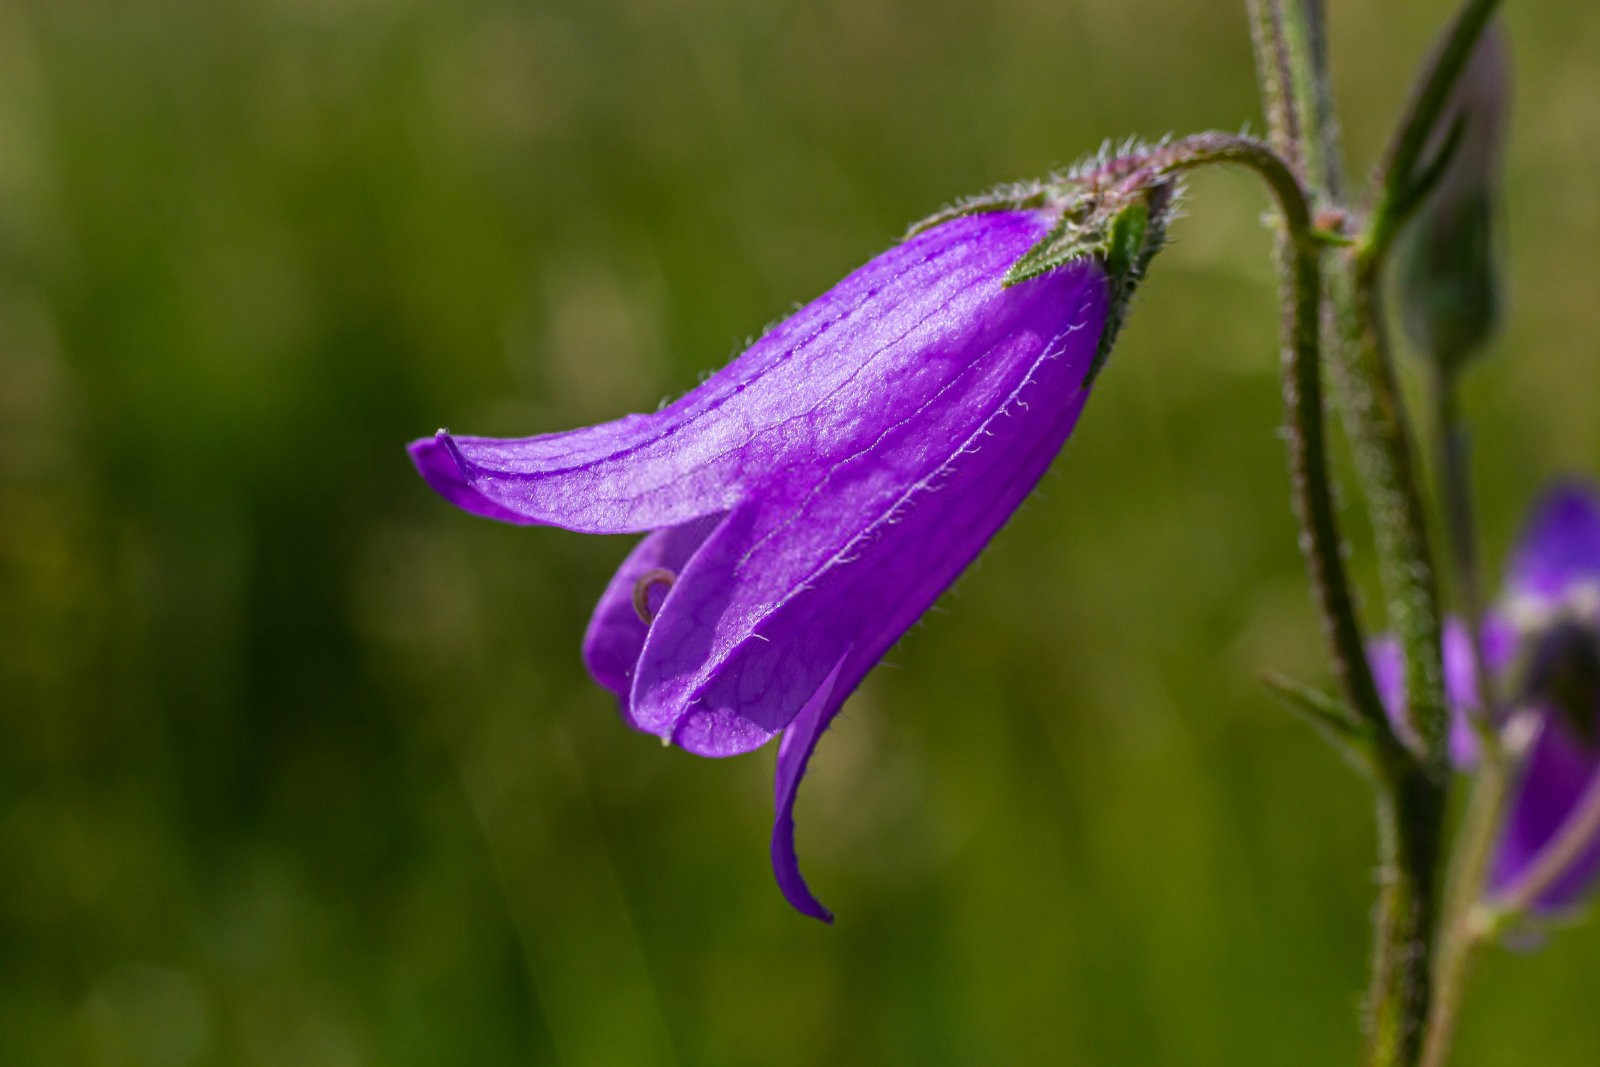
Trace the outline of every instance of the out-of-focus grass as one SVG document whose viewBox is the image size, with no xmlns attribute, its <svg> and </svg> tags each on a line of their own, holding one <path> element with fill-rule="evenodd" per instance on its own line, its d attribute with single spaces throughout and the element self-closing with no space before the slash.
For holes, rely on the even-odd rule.
<svg viewBox="0 0 1600 1067">
<path fill-rule="evenodd" d="M 862 689 L 822 746 L 800 805 L 800 844 L 813 884 L 841 915 L 830 930 L 789 912 L 765 868 L 772 754 L 702 762 L 625 730 L 575 656 L 581 625 L 627 541 L 490 525 L 451 510 L 416 480 L 399 446 L 442 423 L 484 434 L 550 431 L 656 405 L 949 198 L 1071 161 L 1108 138 L 1256 122 L 1243 16 L 1217 3 L 591 2 L 90 3 L 26 1 L 0 9 L 0 674 L 0 1057 L 9 1063 L 167 1064 L 1350 1063 L 1374 848 L 1361 784 L 1257 688 L 1263 668 L 1323 676 L 1282 477 L 1264 199 L 1245 176 L 1204 174 L 1065 456 L 1003 537 Z M 1487 540 L 1497 559 L 1540 480 L 1556 472 L 1600 473 L 1594 322 L 1600 13 L 1570 1 L 1512 9 L 1520 97 L 1509 174 L 1510 315 L 1506 334 L 1470 384 Z M 1529 955 L 1490 954 L 1468 1000 L 1461 1064 L 1588 1063 L 1600 1045 L 1588 989 L 1600 970 L 1600 932 L 1586 926 Z M 1446 4 L 1336 4 L 1333 47 L 1359 179 Z"/>
</svg>

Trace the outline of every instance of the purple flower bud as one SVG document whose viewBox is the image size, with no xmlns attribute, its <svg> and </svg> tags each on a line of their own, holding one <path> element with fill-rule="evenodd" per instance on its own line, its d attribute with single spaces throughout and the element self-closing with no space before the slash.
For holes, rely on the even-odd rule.
<svg viewBox="0 0 1600 1067">
<path fill-rule="evenodd" d="M 1059 229 L 1062 204 L 1033 210 L 988 210 L 939 220 L 866 264 L 775 328 L 700 386 L 663 410 L 569 432 L 509 440 L 439 434 L 409 445 L 417 469 L 435 490 L 466 511 L 512 523 L 547 524 L 590 533 L 646 532 L 599 599 L 583 643 L 583 658 L 594 679 L 617 695 L 627 723 L 698 755 L 727 756 L 749 751 L 780 735 L 771 857 L 779 886 L 797 910 L 827 920 L 832 916 L 808 891 L 795 858 L 792 814 L 798 783 L 822 732 L 868 671 L 977 555 L 1042 476 L 1083 410 L 1113 308 L 1131 287 L 1132 271 L 1108 272 L 1101 257 L 1083 256 L 1020 281 L 1008 271 Z"/>
<path fill-rule="evenodd" d="M 1412 342 L 1430 358 L 1455 367 L 1475 353 L 1494 331 L 1499 316 L 1500 290 L 1495 234 L 1500 164 L 1504 150 L 1510 94 L 1509 51 L 1502 28 L 1495 22 L 1485 31 L 1455 88 L 1455 94 L 1432 138 L 1429 155 L 1445 165 L 1411 225 L 1401 252 L 1398 275 L 1403 324 Z"/>
</svg>

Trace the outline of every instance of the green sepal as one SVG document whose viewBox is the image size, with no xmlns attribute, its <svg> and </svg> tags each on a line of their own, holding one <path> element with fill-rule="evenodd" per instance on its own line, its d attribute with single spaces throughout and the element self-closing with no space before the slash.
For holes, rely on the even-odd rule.
<svg viewBox="0 0 1600 1067">
<path fill-rule="evenodd" d="M 1374 767 L 1373 736 L 1372 729 L 1340 700 L 1308 685 L 1275 673 L 1268 673 L 1261 679 L 1291 712 L 1308 724 L 1349 763 L 1363 773 L 1371 775 Z"/>
<path fill-rule="evenodd" d="M 1075 193 L 1064 189 L 1063 205 L 1055 225 L 1042 239 L 1011 265 L 1002 283 L 1010 287 L 1043 275 L 1069 263 L 1088 257 L 1106 258 L 1111 250 L 1112 232 L 1116 217 L 1107 211 L 1101 198 L 1091 193 Z"/>
<path fill-rule="evenodd" d="M 1108 315 L 1086 382 L 1091 381 L 1107 360 L 1132 298 L 1150 260 L 1162 246 L 1175 199 L 1175 183 L 1168 178 L 1143 185 L 1121 185 L 1108 191 L 1069 183 L 1061 189 L 1069 197 L 1056 224 L 1046 236 L 1013 264 L 1004 279 L 1005 286 L 1017 285 L 1084 258 L 1097 258 L 1109 278 Z"/>
<path fill-rule="evenodd" d="M 1055 218 L 1047 234 L 1011 265 L 1001 283 L 1009 288 L 1086 258 L 1097 259 L 1109 279 L 1108 313 L 1095 358 L 1084 381 L 1091 382 L 1107 358 L 1146 266 L 1164 242 L 1166 226 L 1174 210 L 1178 184 L 1174 178 L 1141 167 L 1150 149 L 1130 142 L 1114 154 L 1108 146 L 1099 156 L 1047 181 L 1013 183 L 957 202 L 909 227 L 907 238 L 954 219 L 988 212 L 1032 210 Z"/>
<path fill-rule="evenodd" d="M 1149 231 L 1150 215 L 1148 203 L 1140 198 L 1119 213 L 1113 223 L 1106 258 L 1107 272 L 1116 277 L 1124 277 L 1142 265 L 1144 253 L 1145 239 Z"/>
</svg>

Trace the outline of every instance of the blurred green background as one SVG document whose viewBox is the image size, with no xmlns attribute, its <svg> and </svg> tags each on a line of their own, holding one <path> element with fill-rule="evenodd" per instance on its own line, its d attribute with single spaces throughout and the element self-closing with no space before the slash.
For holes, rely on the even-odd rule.
<svg viewBox="0 0 1600 1067">
<path fill-rule="evenodd" d="M 1066 454 L 990 551 L 870 679 L 823 742 L 799 807 L 800 849 L 814 888 L 841 916 L 831 930 L 789 910 L 766 867 L 773 753 L 702 761 L 625 729 L 576 656 L 588 610 L 630 542 L 484 523 L 445 506 L 413 475 L 401 445 L 440 426 L 501 435 L 555 430 L 656 406 L 949 199 L 1070 162 L 1107 138 L 1259 123 L 1243 15 L 1213 0 L 1008 0 L 978 7 L 939 0 L 552 0 L 534 5 L 359 0 L 119 4 L 26 0 L 0 6 L 0 1055 L 5 1064 L 430 1064 L 1353 1063 L 1375 856 L 1367 801 L 1358 779 L 1261 691 L 1264 668 L 1325 678 L 1286 499 L 1264 197 L 1246 175 L 1203 174 Z M 1570 0 L 1509 5 L 1519 89 L 1508 181 L 1509 324 L 1470 386 L 1488 556 L 1498 561 L 1540 482 L 1558 472 L 1600 473 L 1593 258 L 1600 241 L 1600 8 Z M 1600 1053 L 1600 929 L 1591 924 L 1528 954 L 1489 953 L 1469 994 L 1460 1064 L 1591 1064 Z M 1336 3 L 1334 58 L 1353 169 L 1365 173 L 1447 3 Z M 1372 605 L 1370 556 L 1356 559 Z"/>
</svg>

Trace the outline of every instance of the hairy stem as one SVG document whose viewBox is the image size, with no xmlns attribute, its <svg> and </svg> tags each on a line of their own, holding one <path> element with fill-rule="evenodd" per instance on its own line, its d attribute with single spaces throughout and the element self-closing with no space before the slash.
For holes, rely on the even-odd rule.
<svg viewBox="0 0 1600 1067">
<path fill-rule="evenodd" d="M 1417 490 L 1406 418 L 1390 357 L 1379 294 L 1382 264 L 1394 238 L 1421 200 L 1419 162 L 1454 86 L 1499 0 L 1467 0 L 1446 34 L 1445 43 L 1418 85 L 1381 168 L 1376 205 L 1355 248 L 1339 257 L 1330 289 L 1346 420 L 1371 511 L 1389 617 L 1404 652 L 1405 715 L 1425 749 L 1425 766 L 1407 770 L 1410 787 L 1380 801 L 1380 822 L 1408 826 L 1416 836 L 1409 855 L 1401 834 L 1383 831 L 1399 843 L 1384 853 L 1404 865 L 1417 890 L 1430 892 L 1440 833 L 1449 717 L 1444 702 L 1439 600 L 1421 497 Z M 1438 1008 L 1430 1008 L 1427 963 L 1434 931 L 1428 923 L 1414 927 L 1387 904 L 1379 908 L 1379 951 L 1375 959 L 1372 1063 L 1409 1065 L 1425 1048 L 1435 1064 L 1447 1051 L 1472 942 L 1471 903 L 1461 895 L 1478 891 L 1503 791 L 1503 775 L 1491 737 L 1484 747 L 1486 771 L 1464 856 L 1457 861 L 1451 896 L 1451 912 L 1436 970 L 1443 991 Z M 1479 609 L 1475 553 L 1460 449 L 1452 442 L 1445 476 L 1460 563 L 1469 618 L 1476 624 Z M 1480 673 L 1481 701 L 1492 699 L 1486 678 Z M 1444 410 L 1447 435 L 1454 432 L 1454 411 Z M 1407 952 L 1384 948 L 1385 943 L 1412 945 Z M 1415 905 L 1426 910 L 1428 897 L 1418 896 Z M 1385 971 L 1398 971 L 1409 977 L 1385 977 Z"/>
<path fill-rule="evenodd" d="M 1269 134 L 1269 143 L 1303 182 L 1314 204 L 1332 203 L 1339 196 L 1341 167 L 1336 123 L 1327 66 L 1324 0 L 1246 0 L 1253 46 Z"/>
<path fill-rule="evenodd" d="M 1368 1063 L 1375 1067 L 1415 1064 L 1422 1046 L 1431 993 L 1429 966 L 1434 921 L 1435 879 L 1445 796 L 1428 774 L 1407 757 L 1392 761 L 1379 784 L 1378 817 L 1380 848 L 1380 887 L 1375 920 L 1376 933 L 1372 982 L 1367 1003 L 1370 1045 Z"/>
<path fill-rule="evenodd" d="M 1422 740 L 1424 756 L 1420 762 L 1407 751 L 1394 752 L 1379 780 L 1380 859 L 1383 871 L 1369 999 L 1371 1027 L 1370 1063 L 1375 1067 L 1414 1064 L 1420 1052 L 1429 1011 L 1435 879 L 1444 808 L 1447 729 L 1441 653 L 1441 623 L 1422 500 L 1417 489 L 1408 430 L 1384 332 L 1375 278 L 1361 271 L 1357 257 L 1342 252 L 1330 280 L 1345 421 L 1369 504 L 1390 623 L 1403 649 L 1405 712 L 1412 734 Z"/>
<path fill-rule="evenodd" d="M 1376 917 L 1377 938 L 1369 996 L 1371 1027 L 1370 1063 L 1375 1067 L 1416 1063 L 1429 1010 L 1434 880 L 1442 827 L 1447 731 L 1443 686 L 1440 613 L 1423 507 L 1417 487 L 1406 421 L 1383 330 L 1375 279 L 1362 274 L 1353 255 L 1341 254 L 1331 279 L 1345 419 L 1370 507 L 1389 619 L 1403 649 L 1405 712 L 1413 734 L 1422 740 L 1425 757 L 1420 763 L 1406 751 L 1397 752 L 1380 780 L 1379 819 L 1383 885 Z"/>
<path fill-rule="evenodd" d="M 1312 232 L 1312 217 L 1307 193 L 1286 162 L 1264 143 L 1248 137 L 1211 132 L 1185 138 L 1151 151 L 1126 180 L 1139 183 L 1155 176 L 1220 162 L 1248 166 L 1266 181 L 1277 200 L 1283 224 L 1277 251 L 1281 269 L 1283 390 L 1293 498 L 1315 597 L 1336 672 L 1352 709 L 1397 749 L 1366 656 L 1363 637 L 1345 566 L 1329 468 L 1322 392 L 1320 332 L 1322 277 L 1320 251 Z"/>
<path fill-rule="evenodd" d="M 1404 661 L 1405 716 L 1411 731 L 1422 741 L 1428 767 L 1442 776 L 1446 763 L 1447 714 L 1445 709 L 1441 647 L 1442 625 L 1435 571 L 1406 414 L 1391 358 L 1375 273 L 1356 253 L 1340 253 L 1330 277 L 1338 371 L 1345 426 L 1353 444 L 1359 474 L 1369 505 L 1390 626 L 1400 643 Z"/>
<path fill-rule="evenodd" d="M 1292 59 L 1284 23 L 1282 0 L 1246 0 L 1253 49 L 1271 147 L 1297 175 L 1303 176 L 1301 109 L 1295 102 L 1297 80 L 1291 70 Z"/>
<path fill-rule="evenodd" d="M 1287 280 L 1282 293 L 1282 360 L 1284 405 L 1288 424 L 1287 441 L 1296 514 L 1302 529 L 1302 543 L 1335 669 L 1350 705 L 1380 736 L 1389 734 L 1389 725 L 1366 658 L 1365 645 L 1343 560 L 1342 545 L 1329 472 L 1320 359 L 1321 263 L 1316 250 L 1286 227 L 1278 242 L 1277 255 Z"/>
<path fill-rule="evenodd" d="M 1283 360 L 1291 475 L 1311 576 L 1337 670 L 1352 708 L 1371 725 L 1376 756 L 1381 882 L 1368 1006 L 1372 1067 L 1410 1066 L 1420 1053 L 1430 1000 L 1430 962 L 1435 910 L 1435 881 L 1445 797 L 1435 768 L 1419 761 L 1398 741 L 1386 718 L 1372 678 L 1343 562 L 1328 470 L 1320 376 L 1321 265 L 1305 191 L 1283 160 L 1261 142 L 1219 134 L 1201 134 L 1153 151 L 1128 181 L 1216 162 L 1242 163 L 1258 171 L 1278 197 L 1284 221 L 1278 253 L 1283 270 Z M 1349 390 L 1387 403 L 1386 420 L 1367 419 L 1393 435 L 1374 437 L 1370 467 L 1386 479 L 1387 494 L 1376 496 L 1375 512 L 1390 507 L 1378 542 L 1387 560 L 1413 560 L 1411 567 L 1392 567 L 1386 574 L 1401 590 L 1394 602 L 1406 608 L 1400 628 L 1413 661 L 1433 664 L 1433 672 L 1422 676 L 1437 712 L 1443 711 L 1437 604 L 1421 511 L 1411 472 L 1409 442 L 1389 372 L 1387 392 Z M 1370 346 L 1352 346 L 1352 351 L 1383 359 L 1353 369 L 1364 376 L 1374 366 L 1387 370 L 1387 351 L 1374 324 Z M 1376 308 L 1369 308 L 1366 323 L 1376 324 Z"/>
<path fill-rule="evenodd" d="M 1328 281 L 1328 335 L 1338 373 L 1344 418 L 1369 506 L 1389 622 L 1403 649 L 1404 719 L 1424 746 L 1420 759 L 1398 742 L 1379 709 L 1374 741 L 1382 881 L 1375 919 L 1376 939 L 1368 1004 L 1373 1067 L 1415 1064 L 1424 1046 L 1429 1022 L 1436 881 L 1444 808 L 1448 721 L 1444 695 L 1439 594 L 1406 414 L 1389 351 L 1379 289 L 1383 260 L 1391 242 L 1419 201 L 1419 160 L 1461 71 L 1498 0 L 1465 0 L 1440 52 L 1417 88 L 1381 169 L 1375 211 L 1353 247 L 1336 255 Z M 1335 121 L 1328 88 L 1323 0 L 1247 0 L 1271 138 L 1318 204 L 1337 209 L 1340 172 Z M 1279 250 L 1286 281 L 1286 351 L 1308 344 L 1292 334 L 1304 325 L 1304 309 L 1320 310 L 1320 301 L 1299 295 L 1304 275 L 1290 219 Z M 1479 614 L 1476 551 L 1468 523 L 1455 523 L 1469 614 Z M 1453 507 L 1458 515 L 1470 515 L 1458 456 Z M 1439 961 L 1448 968 L 1465 967 L 1465 951 L 1455 944 Z M 1286 375 L 1291 410 L 1304 399 L 1289 392 L 1293 385 L 1315 385 L 1294 374 Z M 1443 1041 L 1447 1043 L 1453 1000 L 1443 1006 Z M 1458 872 L 1461 879 L 1480 885 L 1481 874 Z M 1364 698 L 1352 693 L 1351 704 L 1365 714 Z M 1452 997 L 1460 978 L 1447 968 Z M 1461 862 L 1473 867 L 1487 861 L 1469 856 Z M 1336 656 L 1349 654 L 1336 638 Z M 1499 808 L 1493 794 L 1481 803 Z"/>
</svg>

